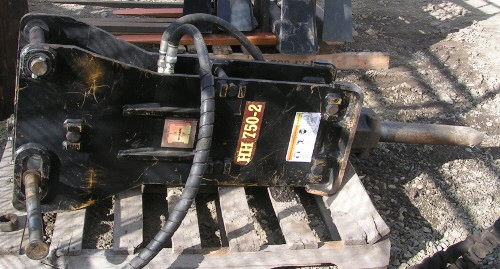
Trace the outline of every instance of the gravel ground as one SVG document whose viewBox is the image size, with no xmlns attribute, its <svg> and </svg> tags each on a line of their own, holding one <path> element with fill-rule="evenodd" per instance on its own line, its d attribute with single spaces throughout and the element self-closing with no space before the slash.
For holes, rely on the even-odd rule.
<svg viewBox="0 0 500 269">
<path fill-rule="evenodd" d="M 341 49 L 359 51 L 382 51 L 391 54 L 391 69 L 382 71 L 352 72 L 340 72 L 339 80 L 352 81 L 365 89 L 365 105 L 374 109 L 382 119 L 402 121 L 467 125 L 486 133 L 485 141 L 477 148 L 383 144 L 367 159 L 353 161 L 377 208 L 391 228 L 392 255 L 391 266 L 403 268 L 416 263 L 439 250 L 464 239 L 473 232 L 488 227 L 500 216 L 499 159 L 500 74 L 498 62 L 500 55 L 500 18 L 498 5 L 485 3 L 482 8 L 473 8 L 480 4 L 461 1 L 420 1 L 358 1 L 353 3 L 356 36 L 354 42 Z M 500 268 L 500 254 L 498 250 L 484 261 L 484 268 Z"/>
<path fill-rule="evenodd" d="M 484 143 L 475 148 L 382 144 L 366 159 L 352 159 L 375 205 L 391 229 L 391 268 L 403 268 L 416 263 L 439 250 L 464 239 L 473 232 L 490 226 L 500 215 L 499 189 L 500 161 L 500 131 L 499 127 L 500 111 L 500 27 L 500 0 L 446 0 L 395 0 L 359 1 L 353 0 L 353 13 L 355 24 L 355 35 L 353 43 L 335 47 L 323 46 L 322 52 L 355 51 L 379 51 L 391 54 L 391 69 L 378 71 L 339 71 L 339 80 L 354 82 L 365 90 L 365 106 L 373 108 L 384 120 L 468 125 L 485 133 Z M 32 11 L 83 16 L 109 17 L 112 9 L 84 7 L 73 5 L 55 5 L 33 0 L 29 3 Z M 276 225 L 272 219 L 262 225 L 262 221 L 269 212 L 265 203 L 258 202 L 262 194 L 251 189 L 248 193 L 251 207 L 256 217 L 265 242 L 282 242 L 282 236 L 270 232 Z M 204 244 L 210 246 L 225 245 L 217 228 L 215 197 L 208 195 L 197 202 L 202 212 L 212 221 L 204 227 L 207 235 Z M 103 231 L 96 234 L 102 239 L 86 241 L 89 247 L 110 247 L 112 218 L 109 201 L 104 205 L 90 210 L 106 220 L 95 224 Z M 500 268 L 500 250 L 484 260 L 484 268 Z M 322 225 L 308 212 L 309 221 L 320 237 L 322 233 L 315 228 Z"/>
</svg>

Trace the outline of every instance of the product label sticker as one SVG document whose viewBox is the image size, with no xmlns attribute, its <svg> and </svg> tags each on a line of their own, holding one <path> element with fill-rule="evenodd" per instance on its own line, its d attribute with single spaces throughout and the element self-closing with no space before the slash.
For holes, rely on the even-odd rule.
<svg viewBox="0 0 500 269">
<path fill-rule="evenodd" d="M 295 117 L 291 134 L 286 157 L 286 161 L 293 162 L 311 162 L 315 144 L 321 120 L 321 113 L 297 112 Z"/>
<path fill-rule="evenodd" d="M 165 119 L 162 139 L 161 143 L 161 147 L 186 148 L 193 148 L 197 122 L 196 120 L 171 119 Z"/>
<path fill-rule="evenodd" d="M 245 107 L 242 120 L 239 137 L 236 149 L 235 158 L 234 163 L 241 165 L 247 165 L 252 159 L 255 152 L 256 147 L 256 143 L 258 139 L 265 107 L 265 102 L 259 102 L 247 101 Z"/>
</svg>

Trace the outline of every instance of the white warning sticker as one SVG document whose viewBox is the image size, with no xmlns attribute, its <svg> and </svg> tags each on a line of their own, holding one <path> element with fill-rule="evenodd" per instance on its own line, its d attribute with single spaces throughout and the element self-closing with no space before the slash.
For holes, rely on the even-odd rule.
<svg viewBox="0 0 500 269">
<path fill-rule="evenodd" d="M 286 161 L 293 162 L 311 162 L 314 148 L 318 132 L 321 119 L 321 113 L 297 112 L 294 121 L 289 143 L 286 157 Z"/>
</svg>

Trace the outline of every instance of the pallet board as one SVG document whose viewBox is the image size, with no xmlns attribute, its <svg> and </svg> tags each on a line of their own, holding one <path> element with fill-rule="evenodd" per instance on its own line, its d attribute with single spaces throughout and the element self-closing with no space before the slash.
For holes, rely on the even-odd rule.
<svg viewBox="0 0 500 269">
<path fill-rule="evenodd" d="M 273 187 L 268 189 L 269 196 L 274 210 L 279 222 L 285 240 L 290 249 L 314 249 L 318 247 L 319 243 L 319 239 L 314 234 L 310 226 L 304 221 L 307 217 L 307 214 L 304 208 L 300 202 L 298 196 L 292 188 L 286 187 Z"/>
<path fill-rule="evenodd" d="M 183 13 L 183 9 L 181 8 L 134 8 L 130 9 L 125 9 L 113 10 L 112 14 L 116 15 L 133 16 L 146 16 L 151 17 L 170 18 L 174 18 L 181 17 Z"/>
<path fill-rule="evenodd" d="M 142 210 L 143 206 L 142 201 L 142 194 L 139 187 L 116 195 L 114 207 L 114 220 L 113 243 L 113 249 L 119 251 L 125 251 L 132 254 L 141 246 L 143 239 L 143 219 Z"/>
<path fill-rule="evenodd" d="M 264 58 L 268 61 L 285 63 L 306 64 L 311 64 L 317 61 L 331 63 L 338 69 L 342 70 L 359 69 L 389 69 L 390 57 L 388 54 L 379 52 L 343 52 L 341 53 L 336 53 L 312 55 L 308 56 L 300 55 L 270 54 L 264 54 Z M 250 55 L 241 53 L 235 53 L 222 56 L 216 56 L 219 58 L 246 60 L 251 60 L 252 58 Z"/>
<path fill-rule="evenodd" d="M 143 33 L 163 33 L 168 25 L 169 24 L 176 20 L 175 19 L 169 18 L 136 18 L 130 17 L 132 18 L 82 18 L 78 20 L 101 29 L 114 34 L 118 34 Z"/>
<path fill-rule="evenodd" d="M 197 253 L 201 252 L 201 240 L 196 209 L 196 204 L 194 201 L 191 206 L 177 231 L 176 231 L 172 237 L 172 253 Z M 169 213 L 173 210 L 179 200 L 182 193 L 182 188 L 167 188 L 167 197 Z"/>
<path fill-rule="evenodd" d="M 353 167 L 349 163 L 346 173 L 346 177 L 350 179 L 344 185 L 342 189 L 339 193 L 332 196 L 316 197 L 320 204 L 322 201 L 326 207 L 330 210 L 330 214 L 323 217 L 332 219 L 343 241 L 348 245 L 370 244 L 378 241 L 383 237 L 389 234 L 389 228 L 375 208 Z M 328 211 L 322 211 L 323 213 Z"/>
<path fill-rule="evenodd" d="M 217 215 L 221 225 L 220 231 L 228 240 L 228 244 L 215 248 L 202 248 L 199 230 L 199 221 L 195 205 L 192 206 L 183 222 L 172 238 L 172 247 L 163 249 L 157 257 L 149 264 L 148 268 L 182 267 L 187 268 L 215 268 L 228 267 L 265 268 L 287 266 L 310 266 L 326 264 L 335 264 L 341 268 L 378 268 L 387 266 L 389 262 L 390 242 L 387 237 L 388 227 L 376 211 L 353 168 L 349 166 L 344 187 L 337 195 L 316 199 L 325 220 L 325 224 L 335 241 L 322 242 L 318 239 L 304 219 L 305 210 L 295 190 L 291 188 L 276 187 L 268 188 L 268 193 L 273 210 L 279 222 L 279 228 L 287 244 L 275 245 L 263 245 L 256 231 L 244 187 L 218 187 L 219 208 Z M 21 235 L 18 231 L 10 233 L 0 233 L 0 268 L 114 268 L 124 266 L 143 245 L 142 239 L 143 217 L 142 194 L 138 188 L 116 195 L 114 209 L 113 248 L 104 250 L 82 249 L 83 231 L 85 224 L 85 210 L 57 213 L 49 257 L 41 261 L 32 261 L 18 251 Z M 0 203 L 9 209 L 12 192 L 11 172 L 13 168 L 11 162 L 11 147 L 9 141 L 0 164 L 0 176 L 2 191 L 0 195 Z M 182 188 L 167 188 L 166 200 L 170 211 L 174 207 L 179 198 Z M 5 242 L 16 242 L 9 245 Z"/>
<path fill-rule="evenodd" d="M 117 34 L 116 36 L 121 39 L 128 42 L 138 44 L 159 44 L 161 40 L 162 34 L 135 34 L 132 33 L 128 34 Z M 250 42 L 256 45 L 261 46 L 272 46 L 277 44 L 277 38 L 274 34 L 270 33 L 252 33 L 246 35 Z M 240 45 L 240 42 L 235 38 L 231 36 L 225 35 L 212 34 L 204 35 L 204 40 L 207 45 Z M 180 44 L 184 45 L 193 44 L 192 38 L 185 36 L 181 40 Z"/>
<path fill-rule="evenodd" d="M 261 242 L 255 229 L 250 209 L 247 200 L 244 188 L 242 187 L 220 187 L 219 192 L 220 206 L 222 214 L 222 219 L 229 243 L 229 250 L 239 252 L 258 251 L 261 247 Z"/>
<path fill-rule="evenodd" d="M 57 213 L 56 220 L 54 226 L 54 231 L 52 236 L 52 240 L 49 251 L 49 255 L 57 257 L 63 255 L 78 255 L 82 249 L 83 233 L 86 209 L 82 209 L 76 211 Z"/>
<path fill-rule="evenodd" d="M 48 0 L 54 4 L 73 4 L 82 5 L 97 6 L 119 8 L 167 8 L 165 7 L 174 8 L 182 8 L 184 4 L 180 3 L 174 3 L 170 1 L 160 2 L 138 1 L 102 1 L 80 0 Z"/>
<path fill-rule="evenodd" d="M 10 232 L 0 232 L 0 254 L 17 254 L 23 251 L 23 246 L 26 246 L 27 242 L 27 235 L 23 235 L 24 229 L 26 222 L 26 213 L 19 211 L 13 207 L 12 203 L 13 187 L 13 166 L 11 162 L 12 158 L 12 141 L 7 141 L 4 149 L 2 158 L 0 162 L 0 206 L 2 213 L 15 213 L 18 217 L 19 224 L 17 230 Z M 21 246 L 21 240 L 23 241 Z"/>
</svg>

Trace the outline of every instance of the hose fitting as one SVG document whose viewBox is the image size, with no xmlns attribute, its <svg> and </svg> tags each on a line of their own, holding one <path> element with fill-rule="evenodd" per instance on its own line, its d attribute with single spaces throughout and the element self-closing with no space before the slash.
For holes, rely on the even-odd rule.
<svg viewBox="0 0 500 269">
<path fill-rule="evenodd" d="M 158 64 L 158 71 L 159 73 L 170 74 L 174 74 L 175 64 L 177 62 L 177 58 L 178 46 L 175 45 L 169 42 L 165 41 L 162 40 L 160 46 Z"/>
</svg>

